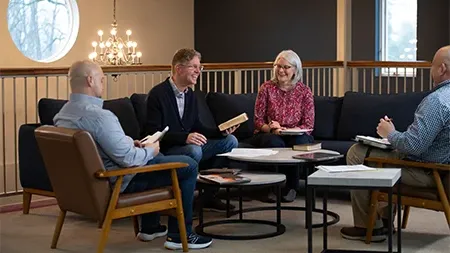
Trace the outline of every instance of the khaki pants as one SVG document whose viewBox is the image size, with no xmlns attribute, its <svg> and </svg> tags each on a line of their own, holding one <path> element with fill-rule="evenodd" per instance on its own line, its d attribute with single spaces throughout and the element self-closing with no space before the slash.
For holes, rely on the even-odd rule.
<svg viewBox="0 0 450 253">
<path fill-rule="evenodd" d="M 352 190 L 351 195 L 352 207 L 354 219 L 354 227 L 367 228 L 369 215 L 371 190 Z M 419 187 L 436 187 L 432 174 L 428 174 L 425 170 L 414 168 L 402 168 L 401 175 L 401 180 L 402 184 Z M 360 144 L 354 144 L 349 150 L 347 154 L 347 164 L 352 165 L 363 164 L 366 153 L 368 149 L 368 146 Z M 395 158 L 404 158 L 404 155 L 396 151 L 384 150 L 376 148 L 373 148 L 368 156 L 372 157 Z M 379 215 L 374 228 L 381 228 L 383 225 L 380 218 L 387 218 L 387 212 L 381 209 L 378 213 Z M 373 164 L 369 164 L 369 166 L 374 166 Z"/>
</svg>

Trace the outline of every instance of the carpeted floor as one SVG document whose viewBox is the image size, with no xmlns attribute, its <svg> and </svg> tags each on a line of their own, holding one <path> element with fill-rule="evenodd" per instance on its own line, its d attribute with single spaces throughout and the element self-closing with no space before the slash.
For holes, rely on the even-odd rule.
<svg viewBox="0 0 450 253">
<path fill-rule="evenodd" d="M 59 210 L 57 206 L 51 206 L 31 210 L 29 215 L 24 215 L 20 212 L 16 212 L 0 214 L 1 221 L 0 226 L 1 235 L 0 240 L 0 253 L 8 253 L 31 252 L 35 253 L 52 252 L 95 252 L 99 238 L 101 230 L 97 228 L 97 223 L 86 219 L 76 214 L 68 214 L 59 240 L 57 249 L 51 250 L 50 245 L 56 220 Z M 304 213 L 297 211 L 282 211 L 282 220 L 286 227 L 286 233 L 280 236 L 268 239 L 240 241 L 215 240 L 211 247 L 200 252 L 207 252 L 233 253 L 242 252 L 307 252 L 307 231 L 304 227 Z M 412 209 L 408 228 L 403 231 L 402 244 L 403 252 L 411 253 L 428 252 L 426 253 L 450 252 L 450 232 L 443 213 L 418 209 Z M 124 219 L 113 222 L 112 229 L 104 252 L 136 252 L 168 252 L 163 248 L 164 238 L 159 238 L 149 243 L 140 242 L 134 239 L 131 219 Z M 331 200 L 328 208 L 341 216 L 341 221 L 337 224 L 329 227 L 328 236 L 329 248 L 337 248 L 357 250 L 387 250 L 387 242 L 367 245 L 362 242 L 345 240 L 340 237 L 339 230 L 344 226 L 352 225 L 352 214 L 349 202 L 337 200 Z M 232 234 L 245 233 L 253 234 L 273 229 L 260 225 L 223 225 L 207 230 L 212 231 Z M 257 219 L 274 220 L 276 211 L 246 213 L 243 217 Z M 322 229 L 314 229 L 313 238 L 315 247 L 314 252 L 321 252 L 322 240 Z M 207 220 L 223 218 L 223 214 L 207 212 L 205 216 Z M 256 201 L 244 202 L 244 207 L 264 205 L 267 204 Z M 300 196 L 293 205 L 303 206 L 305 201 Z M 317 214 L 313 217 L 316 223 L 321 220 L 321 216 Z"/>
</svg>

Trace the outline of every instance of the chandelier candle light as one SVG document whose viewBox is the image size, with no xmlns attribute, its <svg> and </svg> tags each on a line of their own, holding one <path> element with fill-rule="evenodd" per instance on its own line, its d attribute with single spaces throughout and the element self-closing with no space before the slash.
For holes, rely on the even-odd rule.
<svg viewBox="0 0 450 253">
<path fill-rule="evenodd" d="M 137 42 L 129 39 L 132 34 L 132 30 L 127 30 L 126 32 L 127 38 L 125 42 L 121 37 L 117 36 L 116 7 L 116 0 L 114 0 L 113 17 L 112 29 L 110 31 L 110 35 L 104 42 L 103 37 L 104 33 L 100 29 L 97 33 L 99 37 L 98 41 L 92 41 L 93 52 L 89 54 L 89 58 L 95 62 L 106 65 L 141 65 L 142 52 L 136 52 Z"/>
</svg>

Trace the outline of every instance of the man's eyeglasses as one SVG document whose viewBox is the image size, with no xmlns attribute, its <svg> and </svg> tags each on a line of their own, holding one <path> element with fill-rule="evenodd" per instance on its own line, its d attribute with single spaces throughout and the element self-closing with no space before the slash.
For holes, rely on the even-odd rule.
<svg viewBox="0 0 450 253">
<path fill-rule="evenodd" d="M 293 67 L 294 66 L 286 65 L 274 64 L 274 66 L 273 64 L 274 68 L 284 68 L 282 69 L 287 70 Z"/>
<path fill-rule="evenodd" d="M 181 65 L 184 66 L 187 68 L 194 69 L 201 71 L 203 71 L 204 67 L 205 66 L 199 65 L 201 66 L 197 65 Z"/>
</svg>

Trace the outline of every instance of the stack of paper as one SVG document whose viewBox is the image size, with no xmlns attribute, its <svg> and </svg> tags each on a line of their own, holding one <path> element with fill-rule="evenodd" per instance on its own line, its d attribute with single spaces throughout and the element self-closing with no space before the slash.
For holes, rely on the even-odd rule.
<svg viewBox="0 0 450 253">
<path fill-rule="evenodd" d="M 264 156 L 273 155 L 278 153 L 278 151 L 269 149 L 261 149 L 243 148 L 233 148 L 231 152 L 220 154 L 217 155 L 220 156 L 225 156 L 244 157 L 251 157 Z"/>
<path fill-rule="evenodd" d="M 327 166 L 321 165 L 316 167 L 317 168 L 320 170 L 322 170 L 329 173 L 348 172 L 361 171 L 373 171 L 378 169 L 370 167 L 363 165 L 347 165 L 331 166 Z"/>
</svg>

